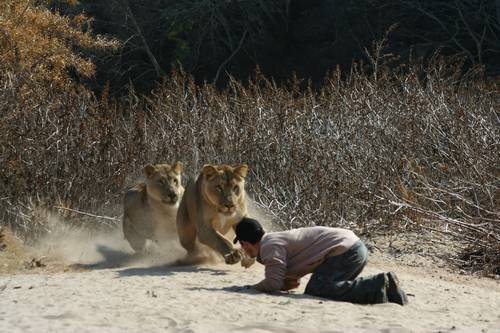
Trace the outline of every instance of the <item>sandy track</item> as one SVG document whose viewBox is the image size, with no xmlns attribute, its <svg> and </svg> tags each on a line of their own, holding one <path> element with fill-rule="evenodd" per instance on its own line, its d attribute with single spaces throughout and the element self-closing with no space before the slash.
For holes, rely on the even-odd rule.
<svg viewBox="0 0 500 333">
<path fill-rule="evenodd" d="M 465 277 L 431 267 L 409 267 L 389 260 L 381 254 L 372 256 L 371 261 L 363 275 L 390 269 L 396 271 L 406 291 L 411 294 L 409 306 L 403 307 L 393 304 L 366 306 L 337 302 L 301 295 L 307 279 L 303 279 L 301 288 L 296 292 L 271 295 L 247 291 L 230 291 L 227 286 L 257 283 L 263 275 L 263 267 L 257 264 L 247 270 L 240 267 L 217 264 L 188 267 L 177 267 L 146 260 L 135 261 L 126 253 L 102 247 L 105 259 L 100 265 L 87 267 L 83 272 L 76 272 L 0 275 L 0 332 L 233 332 L 500 332 L 500 283 L 496 280 Z M 110 264 L 128 267 L 106 268 Z"/>
</svg>

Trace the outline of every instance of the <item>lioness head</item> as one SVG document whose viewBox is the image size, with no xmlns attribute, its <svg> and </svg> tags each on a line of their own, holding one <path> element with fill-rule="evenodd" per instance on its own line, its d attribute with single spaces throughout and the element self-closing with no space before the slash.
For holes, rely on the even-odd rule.
<svg viewBox="0 0 500 333">
<path fill-rule="evenodd" d="M 181 175 L 183 167 L 181 162 L 178 161 L 171 166 L 168 164 L 146 165 L 144 170 L 147 177 L 146 184 L 148 196 L 163 203 L 173 205 L 178 203 L 184 191 L 184 189 L 181 184 Z"/>
<path fill-rule="evenodd" d="M 245 199 L 245 194 L 244 185 L 248 170 L 247 164 L 243 164 L 235 167 L 227 165 L 204 165 L 202 171 L 201 175 L 204 179 L 202 191 L 206 200 L 214 206 L 216 206 L 219 213 L 229 216 L 234 214 L 237 208 L 242 205 L 242 203 Z"/>
</svg>

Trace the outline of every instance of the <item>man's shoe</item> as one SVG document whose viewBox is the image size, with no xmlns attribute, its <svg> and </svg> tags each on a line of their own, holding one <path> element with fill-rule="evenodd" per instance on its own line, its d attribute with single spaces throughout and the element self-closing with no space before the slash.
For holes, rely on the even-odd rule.
<svg viewBox="0 0 500 333">
<path fill-rule="evenodd" d="M 385 303 L 389 302 L 388 295 L 389 284 L 389 280 L 386 274 L 384 273 L 379 273 L 375 278 L 378 287 L 375 290 L 373 298 L 374 298 L 372 303 L 375 304 L 381 303 Z"/>
<path fill-rule="evenodd" d="M 399 281 L 395 273 L 393 272 L 390 272 L 386 273 L 388 280 L 388 284 L 387 293 L 388 301 L 402 305 L 406 305 L 408 302 L 408 300 L 405 292 L 401 289 L 399 285 Z"/>
</svg>

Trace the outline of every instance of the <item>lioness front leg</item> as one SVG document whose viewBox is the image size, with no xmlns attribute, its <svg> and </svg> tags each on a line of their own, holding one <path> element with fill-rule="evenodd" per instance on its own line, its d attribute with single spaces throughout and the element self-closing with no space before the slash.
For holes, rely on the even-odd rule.
<svg viewBox="0 0 500 333">
<path fill-rule="evenodd" d="M 135 252 L 141 252 L 144 250 L 144 246 L 146 242 L 146 238 L 142 235 L 137 232 L 133 226 L 130 220 L 127 216 L 125 216 L 123 222 L 123 231 L 125 239 L 127 240 Z"/>
<path fill-rule="evenodd" d="M 255 258 L 252 258 L 247 255 L 244 251 L 243 249 L 239 249 L 242 256 L 241 261 L 241 266 L 245 268 L 249 268 L 251 266 L 255 263 Z"/>
<path fill-rule="evenodd" d="M 219 253 L 223 256 L 227 264 L 235 264 L 241 260 L 241 254 L 239 250 L 234 249 L 230 241 L 221 234 L 215 230 L 207 227 L 203 227 L 198 230 L 198 237 L 201 242 L 210 247 Z"/>
</svg>

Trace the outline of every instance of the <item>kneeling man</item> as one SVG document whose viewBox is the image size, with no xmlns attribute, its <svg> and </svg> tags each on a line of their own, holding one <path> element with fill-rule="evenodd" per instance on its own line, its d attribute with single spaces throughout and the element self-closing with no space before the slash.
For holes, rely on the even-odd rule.
<svg viewBox="0 0 500 333">
<path fill-rule="evenodd" d="M 300 284 L 300 278 L 309 273 L 312 275 L 305 289 L 305 294 L 341 301 L 363 304 L 371 304 L 393 302 L 402 305 L 407 304 L 407 296 L 400 287 L 395 272 L 382 273 L 366 277 L 358 277 L 367 262 L 368 254 L 366 246 L 352 231 L 344 229 L 319 226 L 295 229 L 287 231 L 266 233 L 258 221 L 250 218 L 243 218 L 236 226 L 234 243 L 239 242 L 246 253 L 265 266 L 265 278 L 260 282 L 252 287 L 262 292 L 283 291 L 297 288 Z"/>
</svg>

